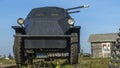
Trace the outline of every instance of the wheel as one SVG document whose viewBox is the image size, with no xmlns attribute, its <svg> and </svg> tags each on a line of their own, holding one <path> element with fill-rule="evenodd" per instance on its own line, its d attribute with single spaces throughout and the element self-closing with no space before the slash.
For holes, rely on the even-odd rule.
<svg viewBox="0 0 120 68">
<path fill-rule="evenodd" d="M 71 37 L 71 41 L 70 52 L 70 56 L 69 61 L 70 59 L 70 64 L 77 64 L 78 62 L 78 48 L 79 50 L 78 45 L 79 41 L 78 40 L 78 34 L 77 33 L 73 33 L 71 34 L 75 36 Z"/>
<path fill-rule="evenodd" d="M 33 63 L 33 59 L 32 55 L 34 54 L 29 54 L 28 56 L 27 54 L 26 64 L 28 65 L 32 65 Z"/>
<path fill-rule="evenodd" d="M 13 49 L 15 58 L 15 61 L 18 67 L 22 66 L 24 64 L 24 60 L 25 56 L 24 58 L 24 52 L 22 43 L 23 43 L 21 38 L 15 38 Z"/>
</svg>

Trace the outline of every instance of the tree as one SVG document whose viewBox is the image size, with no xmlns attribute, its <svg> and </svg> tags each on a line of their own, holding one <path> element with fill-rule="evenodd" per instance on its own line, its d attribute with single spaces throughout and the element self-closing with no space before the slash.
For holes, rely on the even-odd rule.
<svg viewBox="0 0 120 68">
<path fill-rule="evenodd" d="M 9 59 L 13 59 L 13 57 L 10 52 L 8 56 Z"/>
</svg>

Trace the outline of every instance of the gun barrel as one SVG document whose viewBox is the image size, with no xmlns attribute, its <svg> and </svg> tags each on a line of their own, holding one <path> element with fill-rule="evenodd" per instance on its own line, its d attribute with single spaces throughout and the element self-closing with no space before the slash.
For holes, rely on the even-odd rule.
<svg viewBox="0 0 120 68">
<path fill-rule="evenodd" d="M 81 12 L 79 11 L 75 11 L 71 12 L 68 12 L 69 14 Z"/>
<path fill-rule="evenodd" d="M 84 6 L 73 7 L 75 8 L 70 8 L 66 9 L 67 11 L 76 9 L 83 8 L 88 8 L 90 6 L 88 5 L 82 5 Z"/>
</svg>

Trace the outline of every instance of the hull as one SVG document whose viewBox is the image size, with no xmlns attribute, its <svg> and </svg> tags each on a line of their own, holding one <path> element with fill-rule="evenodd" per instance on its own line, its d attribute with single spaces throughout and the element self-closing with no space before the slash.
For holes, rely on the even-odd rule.
<svg viewBox="0 0 120 68">
<path fill-rule="evenodd" d="M 36 49 L 41 48 L 66 48 L 67 44 L 67 40 L 65 39 L 52 39 L 48 38 L 50 39 L 36 39 L 38 40 L 34 39 L 26 39 L 24 44 L 25 46 L 25 48 L 38 48 Z"/>
</svg>

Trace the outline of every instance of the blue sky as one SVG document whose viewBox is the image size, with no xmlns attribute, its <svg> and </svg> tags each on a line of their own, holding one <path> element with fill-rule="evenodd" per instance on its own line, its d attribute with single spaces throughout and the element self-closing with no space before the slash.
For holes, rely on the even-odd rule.
<svg viewBox="0 0 120 68">
<path fill-rule="evenodd" d="M 90 34 L 107 33 L 111 33 L 118 32 L 118 31 L 120 24 L 120 0 L 33 0 L 1 0 L 0 3 L 0 23 L 1 21 L 0 30 L 0 54 L 6 54 L 12 53 L 13 41 L 14 37 L 13 39 L 14 30 L 11 27 L 11 26 L 16 25 L 18 25 L 16 21 L 19 17 L 25 18 L 32 8 L 48 6 L 55 6 L 65 8 L 69 8 L 79 6 L 86 4 L 89 4 L 90 6 L 90 8 L 86 9 L 80 9 L 81 12 L 80 13 L 72 14 L 71 15 L 75 20 L 75 25 L 80 25 L 82 27 L 81 30 L 81 46 L 84 50 L 86 52 L 90 52 L 90 45 L 87 41 L 89 37 Z"/>
</svg>

